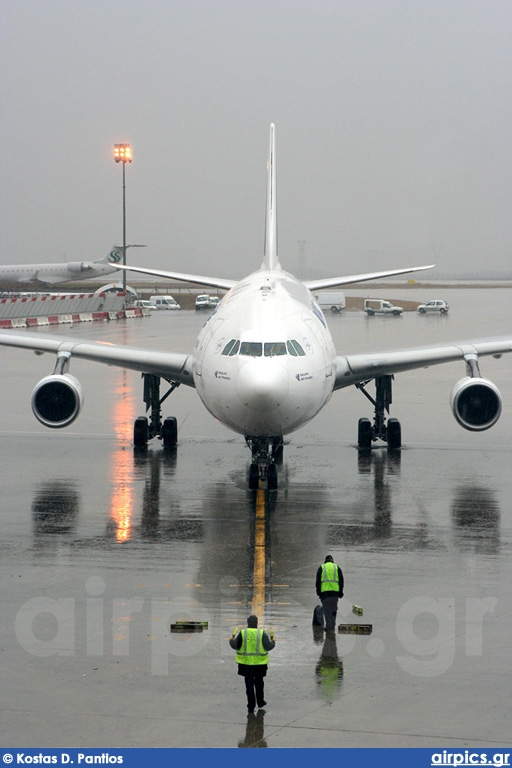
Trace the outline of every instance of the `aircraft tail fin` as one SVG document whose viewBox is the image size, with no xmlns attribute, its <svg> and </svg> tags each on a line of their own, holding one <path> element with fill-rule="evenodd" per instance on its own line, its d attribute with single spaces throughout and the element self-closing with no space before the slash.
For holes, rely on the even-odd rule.
<svg viewBox="0 0 512 768">
<path fill-rule="evenodd" d="M 123 250 L 123 246 L 114 244 L 105 255 L 104 257 L 103 257 L 94 263 L 101 264 L 118 264 L 122 262 Z M 133 244 L 127 244 L 125 248 L 136 247 L 146 247 L 145 245 Z"/>
<path fill-rule="evenodd" d="M 267 171 L 267 194 L 266 207 L 264 259 L 262 265 L 262 269 L 280 269 L 277 244 L 277 209 L 275 147 L 275 124 L 270 124 L 270 141 Z"/>
</svg>

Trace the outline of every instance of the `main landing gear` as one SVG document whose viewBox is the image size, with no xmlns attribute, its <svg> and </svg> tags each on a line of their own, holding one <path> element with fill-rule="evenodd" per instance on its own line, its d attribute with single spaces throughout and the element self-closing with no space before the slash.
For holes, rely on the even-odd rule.
<svg viewBox="0 0 512 768">
<path fill-rule="evenodd" d="M 259 488 L 260 480 L 266 483 L 267 490 L 275 490 L 278 486 L 278 482 L 277 465 L 283 462 L 283 442 L 282 437 L 267 438 L 265 437 L 246 437 L 246 442 L 251 449 L 252 459 L 249 469 L 249 476 L 248 481 L 249 489 L 254 490 Z"/>
<path fill-rule="evenodd" d="M 389 450 L 397 450 L 401 448 L 401 425 L 397 418 L 388 418 L 386 423 L 386 411 L 389 415 L 389 407 L 392 401 L 392 374 L 375 377 L 375 386 L 376 390 L 375 399 L 366 391 L 365 387 L 371 380 L 355 385 L 374 405 L 375 411 L 373 426 L 369 418 L 360 418 L 358 424 L 358 449 L 363 450 L 370 450 L 373 441 L 380 439 L 386 442 Z"/>
<path fill-rule="evenodd" d="M 167 398 L 180 384 L 166 379 L 171 386 L 164 396 L 160 399 L 160 377 L 152 374 L 141 374 L 144 382 L 143 398 L 146 405 L 146 412 L 150 411 L 149 420 L 147 416 L 136 418 L 134 424 L 133 441 L 135 447 L 145 447 L 149 439 L 156 437 L 162 439 L 165 448 L 176 448 L 178 436 L 177 418 L 168 416 L 162 423 L 161 416 L 161 405 Z"/>
</svg>

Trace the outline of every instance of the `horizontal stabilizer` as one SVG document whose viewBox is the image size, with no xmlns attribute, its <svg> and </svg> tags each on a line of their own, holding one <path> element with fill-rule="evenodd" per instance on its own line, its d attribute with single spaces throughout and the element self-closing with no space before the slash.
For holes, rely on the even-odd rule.
<svg viewBox="0 0 512 768">
<path fill-rule="evenodd" d="M 221 278 L 203 276 L 145 268 L 116 265 L 112 265 L 117 269 L 131 271 L 163 278 L 182 281 L 190 283 L 229 290 L 239 281 L 236 280 L 229 280 Z"/>
<path fill-rule="evenodd" d="M 334 278 L 323 278 L 314 280 L 304 281 L 304 285 L 311 291 L 362 282 L 369 280 L 378 279 L 396 275 L 411 273 L 431 269 L 436 265 L 431 265 L 399 269 L 377 272 L 343 276 Z"/>
</svg>

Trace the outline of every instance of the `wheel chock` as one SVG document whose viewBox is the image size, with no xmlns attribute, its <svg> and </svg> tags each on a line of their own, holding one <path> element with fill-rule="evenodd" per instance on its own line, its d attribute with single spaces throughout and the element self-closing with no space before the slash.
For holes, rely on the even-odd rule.
<svg viewBox="0 0 512 768">
<path fill-rule="evenodd" d="M 371 624 L 340 624 L 338 627 L 338 632 L 341 634 L 353 634 L 368 635 L 372 634 L 372 630 L 373 628 Z"/>
<path fill-rule="evenodd" d="M 362 616 L 363 614 L 363 608 L 357 605 L 353 605 L 352 607 L 352 611 L 354 614 Z"/>
<path fill-rule="evenodd" d="M 201 632 L 208 629 L 208 622 L 195 621 L 187 620 L 179 620 L 174 623 L 170 625 L 170 629 L 171 633 L 188 633 Z"/>
</svg>

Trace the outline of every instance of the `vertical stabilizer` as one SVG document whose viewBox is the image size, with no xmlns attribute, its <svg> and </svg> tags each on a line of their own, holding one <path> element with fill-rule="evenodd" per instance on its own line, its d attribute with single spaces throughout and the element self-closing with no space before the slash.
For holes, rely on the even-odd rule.
<svg viewBox="0 0 512 768">
<path fill-rule="evenodd" d="M 270 126 L 270 141 L 268 163 L 267 195 L 266 208 L 264 259 L 262 265 L 262 269 L 280 269 L 277 248 L 277 207 L 276 184 L 275 143 L 275 126 L 272 122 Z"/>
</svg>

